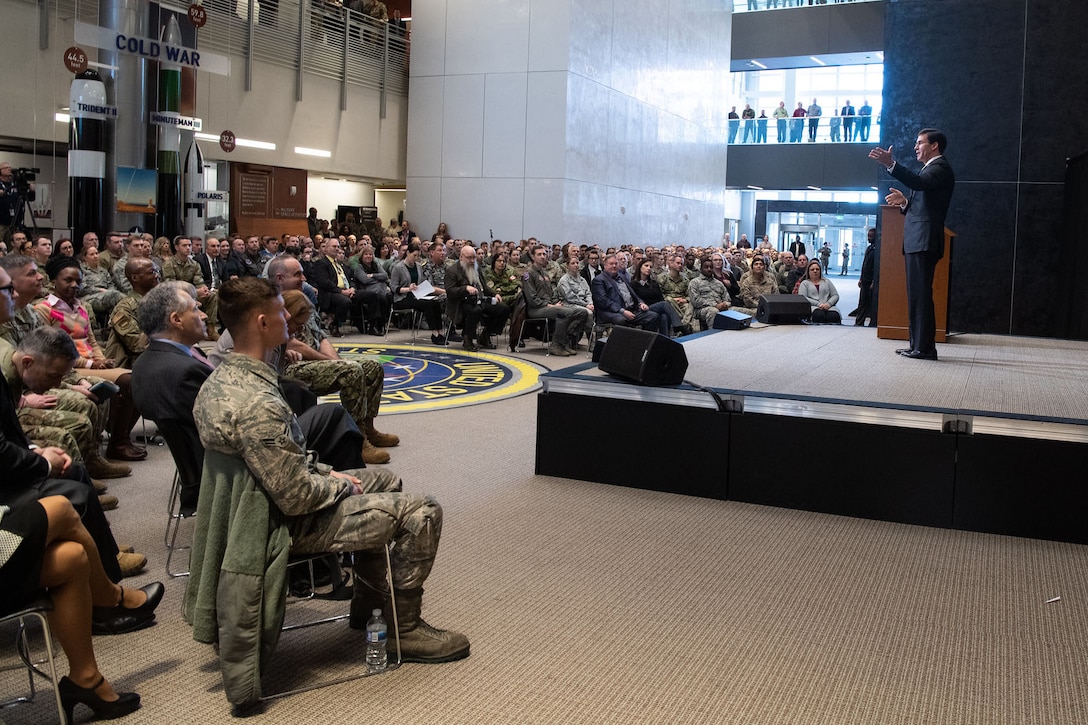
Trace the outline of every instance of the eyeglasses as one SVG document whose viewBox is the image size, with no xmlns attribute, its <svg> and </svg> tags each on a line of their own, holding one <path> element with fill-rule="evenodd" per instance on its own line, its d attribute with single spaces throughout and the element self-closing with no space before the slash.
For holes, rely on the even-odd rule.
<svg viewBox="0 0 1088 725">
<path fill-rule="evenodd" d="M 13 296 L 15 292 L 15 287 L 13 283 L 6 286 L 0 287 L 0 292 L 6 292 L 9 296 Z"/>
</svg>

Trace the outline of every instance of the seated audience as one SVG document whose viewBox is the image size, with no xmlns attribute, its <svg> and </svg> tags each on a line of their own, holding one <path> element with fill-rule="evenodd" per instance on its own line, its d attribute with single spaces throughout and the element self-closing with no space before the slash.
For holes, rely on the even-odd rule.
<svg viewBox="0 0 1088 725">
<path fill-rule="evenodd" d="M 392 294 L 389 284 L 389 275 L 385 268 L 375 260 L 373 247 L 368 244 L 362 247 L 358 257 L 358 264 L 354 272 L 356 294 L 364 310 L 368 330 L 371 334 L 381 336 L 386 335 L 386 327 L 392 302 Z"/>
<path fill-rule="evenodd" d="M 517 294 L 520 290 L 520 275 L 508 266 L 508 254 L 504 251 L 493 253 L 488 264 L 484 271 L 485 278 L 488 284 L 499 293 L 508 304 L 512 304 Z"/>
<path fill-rule="evenodd" d="M 38 591 L 47 588 L 54 607 L 48 614 L 52 632 L 60 643 L 68 661 L 69 671 L 56 685 L 67 722 L 72 723 L 76 704 L 82 704 L 90 708 L 98 719 L 111 719 L 126 715 L 140 708 L 140 695 L 129 692 L 117 693 L 99 670 L 92 642 L 92 620 L 97 613 L 151 621 L 164 592 L 163 586 L 159 581 L 137 590 L 125 590 L 107 578 L 99 551 L 69 500 L 61 496 L 48 496 L 9 507 L 0 505 L 0 529 L 12 546 L 0 547 L 0 588 L 10 606 L 30 602 Z"/>
<path fill-rule="evenodd" d="M 193 255 L 194 240 L 180 235 L 174 239 L 172 247 L 175 255 L 163 264 L 161 281 L 180 281 L 194 285 L 203 311 L 214 322 L 217 318 L 217 298 L 215 289 L 207 286 L 212 283 L 211 267 L 209 263 L 209 276 L 205 277 L 202 264 Z M 218 333 L 214 324 L 208 326 L 208 339 L 214 341 L 218 339 Z M 218 241 L 214 245 L 218 251 Z"/>
<path fill-rule="evenodd" d="M 436 345 L 444 345 L 446 341 L 442 328 L 442 311 L 444 302 L 433 296 L 418 298 L 414 294 L 419 284 L 425 281 L 423 269 L 419 262 L 421 250 L 419 241 L 413 241 L 407 246 L 406 255 L 395 263 L 390 274 L 390 283 L 393 293 L 393 309 L 418 311 L 422 314 L 431 332 L 431 342 Z"/>
<path fill-rule="evenodd" d="M 751 260 L 749 271 L 744 274 L 740 281 L 740 295 L 746 308 L 745 312 L 752 315 L 758 307 L 760 296 L 778 294 L 778 280 L 773 274 L 767 270 L 767 264 L 765 258 L 757 255 Z"/>
<path fill-rule="evenodd" d="M 334 338 L 342 336 L 341 326 L 350 319 L 360 332 L 364 332 L 360 307 L 361 297 L 356 300 L 356 290 L 343 265 L 343 252 L 338 239 L 332 238 L 326 240 L 322 249 L 322 254 L 313 261 L 310 278 L 318 292 L 319 309 L 330 316 L 329 331 Z"/>
<path fill-rule="evenodd" d="M 687 335 L 693 331 L 694 310 L 688 298 L 689 280 L 685 272 L 684 263 L 685 258 L 683 254 L 675 252 L 666 256 L 666 271 L 658 279 L 664 297 L 673 307 L 680 319 L 680 327 Z"/>
<path fill-rule="evenodd" d="M 132 288 L 128 295 L 116 306 L 110 318 L 110 331 L 104 353 L 118 367 L 131 369 L 131 365 L 147 346 L 147 337 L 141 332 L 137 317 L 137 308 L 142 297 L 160 283 L 156 269 L 149 259 L 130 258 L 126 265 L 125 274 Z"/>
<path fill-rule="evenodd" d="M 800 282 L 798 293 L 809 301 L 812 312 L 811 320 L 815 323 L 841 324 L 841 314 L 834 306 L 839 301 L 839 296 L 832 282 L 824 276 L 821 261 L 814 260 L 807 265 L 808 278 Z"/>
<path fill-rule="evenodd" d="M 730 309 L 731 305 L 729 293 L 724 284 L 714 276 L 714 262 L 710 259 L 704 258 L 701 263 L 700 276 L 689 282 L 688 293 L 696 318 L 700 320 L 704 329 L 712 329 L 715 317 L 719 312 Z"/>
<path fill-rule="evenodd" d="M 671 337 L 674 330 L 678 329 L 681 324 L 680 318 L 673 306 L 666 301 L 662 290 L 653 272 L 653 258 L 643 258 L 635 269 L 635 275 L 631 286 L 640 300 L 649 306 L 650 310 L 656 312 L 667 321 L 667 332 L 661 333 Z"/>
<path fill-rule="evenodd" d="M 447 314 L 454 327 L 463 326 L 463 347 L 472 353 L 480 348 L 497 349 L 491 336 L 501 334 L 511 310 L 504 302 L 500 293 L 488 284 L 477 261 L 476 249 L 470 244 L 466 244 L 460 249 L 458 262 L 450 266 L 445 276 L 447 299 Z M 477 330 L 482 321 L 484 325 L 477 339 Z"/>
<path fill-rule="evenodd" d="M 531 247 L 531 263 L 523 274 L 521 284 L 522 292 L 526 306 L 526 313 L 529 318 L 555 320 L 555 332 L 549 347 L 549 354 L 559 356 L 572 356 L 591 318 L 586 308 L 564 306 L 547 270 L 549 262 L 549 251 L 544 245 L 537 243 Z"/>
<path fill-rule="evenodd" d="M 313 318 L 313 307 L 299 289 L 285 289 L 283 294 L 288 311 L 292 316 L 290 323 L 291 337 L 287 343 L 287 350 L 296 352 L 302 359 L 287 363 L 283 371 L 286 377 L 303 382 L 316 394 L 324 396 L 339 391 L 341 403 L 366 437 L 361 450 L 365 464 L 387 464 L 391 456 L 381 448 L 395 447 L 400 442 L 396 435 L 381 433 L 375 428 L 374 419 L 378 413 L 384 382 L 384 371 L 380 362 L 372 360 L 346 360 L 341 358 Z"/>
<path fill-rule="evenodd" d="M 131 440 L 131 432 L 139 416 L 131 399 L 131 375 L 128 369 L 115 367 L 114 363 L 106 357 L 95 338 L 89 322 L 90 315 L 77 295 L 82 282 L 82 274 L 78 262 L 71 258 L 59 258 L 50 262 L 47 271 L 54 285 L 54 292 L 34 307 L 44 325 L 59 328 L 70 335 L 80 356 L 76 364 L 76 373 L 81 376 L 93 376 L 111 381 L 122 389 L 111 401 L 109 426 L 110 438 L 106 456 L 112 459 L 131 461 L 145 460 L 147 452 Z"/>
<path fill-rule="evenodd" d="M 117 288 L 110 273 L 99 265 L 100 253 L 96 246 L 84 246 L 81 250 L 78 257 L 83 275 L 83 284 L 79 294 L 88 308 L 94 313 L 97 325 L 101 329 L 115 306 L 124 297 L 124 293 Z"/>
<path fill-rule="evenodd" d="M 583 274 L 583 270 L 577 257 L 566 259 L 566 272 L 560 280 L 558 286 L 558 291 L 563 306 L 584 308 L 592 316 L 594 312 L 594 307 L 590 285 Z"/>
<path fill-rule="evenodd" d="M 669 334 L 667 318 L 663 319 L 657 312 L 650 310 L 648 305 L 640 300 L 628 280 L 620 271 L 619 254 L 610 254 L 604 258 L 604 274 L 596 276 L 591 286 L 595 311 L 594 316 L 599 323 L 605 324 L 638 327 L 642 329 L 657 331 L 665 335 Z"/>
<path fill-rule="evenodd" d="M 280 293 L 272 281 L 246 278 L 225 283 L 220 291 L 220 314 L 235 343 L 234 352 L 210 376 L 199 391 L 194 411 L 198 430 L 206 449 L 230 456 L 246 467 L 258 490 L 267 496 L 271 514 L 285 525 L 291 551 L 298 553 L 353 552 L 353 591 L 350 625 L 362 630 L 374 609 L 385 609 L 390 627 L 396 626 L 404 662 L 439 663 L 467 657 L 471 647 L 465 635 L 432 627 L 421 618 L 423 585 L 432 568 L 442 527 L 442 509 L 433 497 L 403 493 L 401 479 L 389 470 L 371 468 L 337 472 L 316 465 L 307 454 L 307 444 L 281 392 L 275 372 L 262 361 L 269 352 L 289 341 L 288 316 Z M 231 611 L 202 604 L 216 601 L 217 583 L 200 577 L 201 561 L 195 561 L 186 597 L 186 617 L 194 626 L 194 636 L 215 640 L 218 632 L 235 630 L 238 620 L 259 628 L 262 617 L 256 612 L 263 600 L 276 601 L 282 596 L 282 576 L 252 577 L 238 585 L 259 588 L 255 591 L 232 591 L 239 606 Z M 219 640 L 221 661 L 236 661 L 259 656 L 256 630 L 251 638 Z M 393 541 L 391 576 L 395 593 L 396 619 L 392 615 L 383 548 Z M 233 539 L 227 546 L 267 546 L 268 529 L 253 532 L 248 540 Z M 202 496 L 218 496 L 216 476 L 227 475 L 221 470 L 204 476 Z M 198 516 L 199 525 L 219 531 L 226 527 L 227 510 L 218 521 Z"/>
</svg>

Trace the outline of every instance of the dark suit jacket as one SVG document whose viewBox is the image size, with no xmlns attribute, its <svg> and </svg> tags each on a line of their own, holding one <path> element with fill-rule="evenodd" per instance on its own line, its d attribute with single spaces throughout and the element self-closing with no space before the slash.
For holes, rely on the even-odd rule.
<svg viewBox="0 0 1088 725">
<path fill-rule="evenodd" d="M 10 486 L 36 483 L 46 479 L 50 472 L 50 466 L 45 458 L 29 450 L 29 443 L 17 417 L 15 401 L 7 381 L 0 375 L 0 467 L 4 472 L 5 488 Z"/>
<path fill-rule="evenodd" d="M 934 159 L 917 174 L 897 162 L 889 173 L 911 190 L 905 212 L 903 253 L 931 252 L 937 260 L 943 256 L 945 219 L 954 188 L 955 178 L 951 166 L 944 157 L 940 156 Z"/>
<path fill-rule="evenodd" d="M 310 270 L 307 274 L 308 279 L 318 291 L 319 305 L 322 310 L 327 310 L 330 297 L 341 295 L 336 271 L 332 264 L 326 256 L 322 254 L 314 259 Z M 350 284 L 349 270 L 345 267 L 344 273 Z"/>
<path fill-rule="evenodd" d="M 212 370 L 209 366 L 188 355 L 169 343 L 152 339 L 144 353 L 139 356 L 132 366 L 132 391 L 134 401 L 141 415 L 160 424 L 166 424 L 178 430 L 184 438 L 185 452 L 170 449 L 175 458 L 188 454 L 190 471 L 202 471 L 204 448 L 199 438 L 193 414 L 193 408 L 197 394 Z"/>
<path fill-rule="evenodd" d="M 446 301 L 446 313 L 455 326 L 460 324 L 463 318 L 462 307 L 467 302 L 475 303 L 475 298 L 469 301 L 469 295 L 466 288 L 469 284 L 465 272 L 459 262 L 447 267 L 445 277 Z M 479 285 L 474 285 L 481 291 L 484 298 L 489 298 L 495 296 L 496 292 L 484 277 L 482 267 L 477 263 L 477 275 L 479 279 Z"/>
<path fill-rule="evenodd" d="M 604 322 L 626 322 L 626 318 L 622 314 L 624 309 L 638 310 L 626 307 L 618 285 L 626 286 L 634 303 L 637 305 L 639 298 L 629 283 L 619 274 L 614 280 L 609 274 L 605 273 L 597 276 L 591 284 L 595 318 Z"/>
<path fill-rule="evenodd" d="M 587 284 L 592 284 L 593 277 L 588 266 L 583 266 L 580 270 L 580 275 L 586 280 Z M 597 277 L 604 273 L 603 268 L 599 266 Z"/>
<path fill-rule="evenodd" d="M 227 281 L 233 276 L 241 278 L 246 275 L 244 266 L 236 254 L 232 252 L 225 258 L 218 257 L 214 260 L 217 267 L 217 273 L 221 283 Z"/>
<path fill-rule="evenodd" d="M 205 252 L 201 252 L 201 253 L 193 255 L 193 259 L 197 262 L 201 269 L 201 273 L 206 285 L 210 288 L 212 285 L 213 278 L 211 272 L 211 267 L 209 259 Z"/>
</svg>

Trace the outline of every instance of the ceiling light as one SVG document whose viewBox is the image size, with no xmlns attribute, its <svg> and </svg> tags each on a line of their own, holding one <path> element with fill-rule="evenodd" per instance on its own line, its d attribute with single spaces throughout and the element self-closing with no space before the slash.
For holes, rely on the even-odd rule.
<svg viewBox="0 0 1088 725">
<path fill-rule="evenodd" d="M 814 56 L 810 56 L 810 59 L 816 63 L 821 66 L 826 66 L 827 64 L 818 58 Z"/>
<path fill-rule="evenodd" d="M 294 147 L 294 151 L 296 154 L 312 156 L 324 158 L 331 158 L 331 151 L 320 149 L 301 147 Z"/>
<path fill-rule="evenodd" d="M 767 66 L 755 60 L 750 60 L 748 64 L 756 66 L 762 69 L 767 69 Z"/>
<path fill-rule="evenodd" d="M 68 113 L 56 112 L 54 116 L 56 122 L 66 124 L 70 122 L 70 117 Z"/>
</svg>

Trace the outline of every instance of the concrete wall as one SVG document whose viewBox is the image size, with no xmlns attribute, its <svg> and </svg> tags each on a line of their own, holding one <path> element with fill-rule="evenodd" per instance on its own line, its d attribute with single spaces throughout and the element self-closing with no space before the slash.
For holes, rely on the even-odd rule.
<svg viewBox="0 0 1088 725">
<path fill-rule="evenodd" d="M 549 242 L 704 242 L 720 238 L 725 180 L 724 99 L 728 84 L 730 13 L 713 0 L 417 0 L 413 5 L 413 58 L 410 96 L 407 216 L 423 235 L 445 220 L 454 235 L 477 239 L 538 237 Z"/>
</svg>

